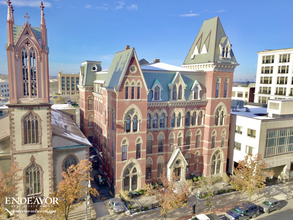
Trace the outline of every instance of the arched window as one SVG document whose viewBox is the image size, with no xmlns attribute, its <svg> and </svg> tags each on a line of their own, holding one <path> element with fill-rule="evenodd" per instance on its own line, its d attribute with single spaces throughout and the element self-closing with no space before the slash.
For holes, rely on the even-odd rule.
<svg viewBox="0 0 293 220">
<path fill-rule="evenodd" d="M 147 117 L 147 129 L 150 129 L 151 127 L 151 116 L 148 112 Z"/>
<path fill-rule="evenodd" d="M 200 111 L 198 115 L 198 125 L 201 125 L 202 123 L 202 111 Z"/>
<path fill-rule="evenodd" d="M 137 99 L 140 99 L 140 84 L 137 88 Z"/>
<path fill-rule="evenodd" d="M 211 148 L 215 148 L 216 146 L 216 133 L 214 130 L 212 133 L 212 143 Z"/>
<path fill-rule="evenodd" d="M 162 113 L 160 117 L 160 128 L 164 128 L 165 126 L 165 113 Z"/>
<path fill-rule="evenodd" d="M 142 158 L 141 157 L 141 138 L 138 138 L 136 142 L 136 159 Z"/>
<path fill-rule="evenodd" d="M 191 139 L 191 133 L 189 130 L 186 135 L 186 149 L 190 149 Z"/>
<path fill-rule="evenodd" d="M 198 87 L 196 86 L 195 85 L 194 89 L 193 93 L 194 91 L 193 96 L 194 100 L 200 99 L 199 98 Z"/>
<path fill-rule="evenodd" d="M 89 121 L 88 125 L 90 128 L 93 124 L 92 121 L 92 117 L 89 117 Z"/>
<path fill-rule="evenodd" d="M 171 127 L 175 127 L 175 113 L 173 113 L 171 117 Z"/>
<path fill-rule="evenodd" d="M 26 189 L 26 196 L 41 195 L 42 190 L 41 187 L 41 169 L 34 163 L 32 163 L 32 165 L 26 169 L 25 175 L 26 181 L 26 185 L 25 183 Z"/>
<path fill-rule="evenodd" d="M 195 125 L 196 123 L 196 112 L 194 110 L 192 117 L 192 125 Z"/>
<path fill-rule="evenodd" d="M 159 100 L 160 98 L 160 90 L 159 86 L 156 86 L 155 89 L 155 93 L 154 100 Z"/>
<path fill-rule="evenodd" d="M 187 112 L 185 118 L 185 126 L 190 126 L 190 112 Z"/>
<path fill-rule="evenodd" d="M 22 69 L 23 75 L 22 73 L 23 79 L 23 97 L 28 97 L 29 95 L 29 86 L 28 69 L 28 61 L 27 52 L 25 48 L 23 48 L 22 51 Z"/>
<path fill-rule="evenodd" d="M 224 117 L 225 117 L 224 113 L 224 109 L 222 105 L 220 106 L 216 109 L 214 117 L 215 123 L 216 126 L 220 125 L 224 125 Z"/>
<path fill-rule="evenodd" d="M 182 98 L 182 85 L 179 86 L 178 99 L 181 100 Z"/>
<path fill-rule="evenodd" d="M 152 153 L 152 141 L 153 139 L 151 135 L 148 135 L 147 138 L 147 152 L 145 153 L 150 154 Z"/>
<path fill-rule="evenodd" d="M 36 81 L 37 83 L 36 74 L 36 58 L 34 49 L 31 49 L 30 52 L 30 69 L 31 79 L 30 77 L 31 85 L 31 93 L 32 97 L 36 97 L 37 95 L 37 85 Z"/>
<path fill-rule="evenodd" d="M 170 152 L 173 152 L 174 146 L 174 135 L 172 132 L 169 139 L 169 144 Z"/>
<path fill-rule="evenodd" d="M 128 115 L 126 119 L 126 132 L 130 132 L 130 127 L 131 119 L 129 115 Z"/>
<path fill-rule="evenodd" d="M 127 160 L 127 145 L 122 145 L 122 161 Z"/>
<path fill-rule="evenodd" d="M 158 113 L 154 114 L 153 119 L 153 128 L 158 128 L 158 114 L 156 114 Z"/>
<path fill-rule="evenodd" d="M 179 113 L 177 117 L 177 127 L 180 127 L 181 123 L 181 113 Z"/>
<path fill-rule="evenodd" d="M 133 132 L 137 132 L 138 128 L 137 129 L 138 125 L 138 122 L 136 114 L 133 119 Z"/>
<path fill-rule="evenodd" d="M 199 129 L 196 133 L 196 146 L 194 147 L 199 148 L 200 147 L 201 141 L 201 133 Z"/>
<path fill-rule="evenodd" d="M 123 177 L 124 179 L 123 184 L 124 182 L 123 186 L 124 184 L 124 190 L 129 190 L 129 170 L 130 169 L 126 168 L 123 175 L 125 177 Z"/>
<path fill-rule="evenodd" d="M 153 163 L 151 158 L 148 158 L 146 162 L 146 179 L 149 180 L 151 179 L 152 165 Z"/>
<path fill-rule="evenodd" d="M 68 168 L 72 165 L 76 166 L 78 162 L 77 161 L 75 156 L 74 158 L 74 156 L 70 154 L 71 155 L 68 155 L 64 162 L 64 171 L 66 171 L 67 173 Z"/>
<path fill-rule="evenodd" d="M 125 99 L 128 99 L 128 86 L 125 86 Z M 127 85 L 128 85 L 128 84 L 127 83 Z"/>
<path fill-rule="evenodd" d="M 175 84 L 173 87 L 173 92 L 172 99 L 175 100 L 177 99 L 177 88 Z"/>
<path fill-rule="evenodd" d="M 158 140 L 158 152 L 163 152 L 164 150 L 164 137 L 160 137 Z"/>
<path fill-rule="evenodd" d="M 133 168 L 132 172 L 131 183 L 132 183 L 131 186 L 131 190 L 137 190 L 137 175 L 138 173 L 136 168 Z"/>
<path fill-rule="evenodd" d="M 133 85 L 131 88 L 131 99 L 134 99 L 134 95 L 135 87 Z"/>
<path fill-rule="evenodd" d="M 225 138 L 226 134 L 225 130 L 222 131 L 221 140 L 221 147 L 223 148 L 225 145 Z"/>
<path fill-rule="evenodd" d="M 157 173 L 157 177 L 160 178 L 162 177 L 163 173 L 163 163 L 158 163 L 158 167 L 157 170 L 158 168 Z"/>
<path fill-rule="evenodd" d="M 196 153 L 195 156 L 195 163 L 194 161 L 195 165 L 195 171 L 198 171 L 199 169 L 200 157 L 199 153 Z"/>
<path fill-rule="evenodd" d="M 224 121 L 224 113 L 225 112 L 221 111 L 220 118 L 220 125 L 223 125 Z"/>
<path fill-rule="evenodd" d="M 215 152 L 215 153 L 212 158 L 211 169 L 211 175 L 219 174 L 221 170 L 221 156 L 220 151 L 219 151 Z"/>
<path fill-rule="evenodd" d="M 92 99 L 90 99 L 92 98 L 88 99 L 88 110 L 92 110 Z"/>
<path fill-rule="evenodd" d="M 23 130 L 24 140 L 24 144 L 39 143 L 39 124 L 38 117 L 34 114 L 31 112 L 23 118 Z"/>
</svg>

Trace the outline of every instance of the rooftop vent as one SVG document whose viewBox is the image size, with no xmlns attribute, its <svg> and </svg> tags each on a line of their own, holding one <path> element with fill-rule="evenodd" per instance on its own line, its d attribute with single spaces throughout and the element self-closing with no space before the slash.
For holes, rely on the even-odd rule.
<svg viewBox="0 0 293 220">
<path fill-rule="evenodd" d="M 65 125 L 64 124 L 65 132 L 66 134 L 67 132 L 67 127 L 69 126 Z"/>
<path fill-rule="evenodd" d="M 160 59 L 154 59 L 153 62 L 155 63 L 159 63 L 160 61 Z"/>
<path fill-rule="evenodd" d="M 126 45 L 124 50 L 130 49 L 130 45 Z"/>
</svg>

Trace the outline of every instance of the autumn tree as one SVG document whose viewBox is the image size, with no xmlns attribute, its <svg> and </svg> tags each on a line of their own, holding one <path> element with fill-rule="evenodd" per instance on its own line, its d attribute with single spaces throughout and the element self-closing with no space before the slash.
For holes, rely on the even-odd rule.
<svg viewBox="0 0 293 220">
<path fill-rule="evenodd" d="M 174 180 L 178 180 L 177 179 L 174 174 L 173 180 L 169 181 L 166 176 L 165 174 L 162 179 L 163 186 L 158 185 L 156 190 L 154 190 L 154 192 L 161 208 L 160 212 L 164 217 L 164 219 L 166 219 L 170 212 L 171 212 L 180 207 L 183 207 L 187 205 L 187 203 L 188 197 L 190 193 L 189 189 L 189 185 L 183 182 L 180 182 L 183 184 L 183 188 L 177 187 L 175 184 Z"/>
<path fill-rule="evenodd" d="M 5 197 L 12 196 L 15 194 L 18 188 L 18 186 L 17 186 L 21 178 L 22 177 L 17 174 L 21 171 L 20 170 L 17 162 L 14 162 L 11 167 L 9 172 L 3 173 L 2 174 L 0 170 L 0 217 L 5 211 L 5 206 L 4 208 L 5 201 Z"/>
<path fill-rule="evenodd" d="M 271 176 L 274 175 L 274 172 L 268 170 L 269 166 L 270 165 L 266 164 L 264 160 L 262 160 L 261 154 L 257 154 L 253 157 L 247 154 L 244 159 L 245 160 L 239 161 L 237 168 L 234 171 L 235 175 L 233 175 L 231 181 L 231 185 L 237 190 L 242 192 L 246 192 L 249 196 L 250 202 L 252 196 L 255 192 L 259 193 L 260 192 L 266 187 L 265 182 L 266 182 L 266 178 Z"/>
<path fill-rule="evenodd" d="M 198 188 L 200 188 L 203 190 L 200 192 L 204 193 L 206 202 L 206 206 L 209 207 L 209 212 L 213 211 L 212 210 L 213 201 L 215 188 L 215 183 L 219 181 L 222 178 L 218 176 L 208 176 L 206 177 L 202 176 L 204 177 L 199 177 L 198 180 L 197 184 Z"/>
<path fill-rule="evenodd" d="M 86 194 L 86 184 L 92 179 L 89 174 L 92 169 L 92 163 L 88 160 L 83 160 L 76 165 L 71 165 L 67 170 L 67 172 L 62 172 L 63 180 L 58 184 L 57 188 L 57 192 L 53 192 L 49 197 L 58 197 L 58 203 L 51 203 L 46 206 L 41 207 L 40 212 L 38 212 L 39 217 L 43 219 L 64 219 L 68 220 L 69 214 L 74 208 L 73 203 L 75 201 L 80 201 Z M 87 186 L 87 191 L 88 195 L 91 194 L 95 196 L 99 194 L 97 190 Z M 54 211 L 54 215 L 50 214 Z"/>
</svg>

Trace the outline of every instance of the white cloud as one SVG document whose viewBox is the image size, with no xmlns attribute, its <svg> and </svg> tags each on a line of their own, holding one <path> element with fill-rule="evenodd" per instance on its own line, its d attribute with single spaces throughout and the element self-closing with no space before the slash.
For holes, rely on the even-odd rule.
<svg viewBox="0 0 293 220">
<path fill-rule="evenodd" d="M 91 8 L 91 5 L 86 5 L 85 8 Z"/>
<path fill-rule="evenodd" d="M 226 11 L 224 10 L 218 10 L 217 12 L 219 13 L 224 12 Z"/>
<path fill-rule="evenodd" d="M 108 10 L 108 5 L 107 4 L 103 4 L 103 6 L 97 6 L 96 9 L 104 10 Z"/>
<path fill-rule="evenodd" d="M 133 4 L 132 5 L 127 7 L 127 10 L 137 10 L 137 5 Z"/>
<path fill-rule="evenodd" d="M 38 0 L 13 0 L 11 4 L 14 6 L 18 6 L 21 7 L 25 6 L 32 7 L 40 7 L 40 1 Z M 45 2 L 45 1 L 43 2 L 45 7 L 51 7 L 51 3 L 49 2 Z M 6 1 L 0 1 L 0 4 L 5 5 L 7 5 Z"/>
<path fill-rule="evenodd" d="M 122 9 L 125 3 L 123 2 L 118 2 L 119 5 L 114 9 Z"/>
<path fill-rule="evenodd" d="M 187 14 L 183 14 L 179 15 L 181 17 L 192 17 L 199 16 L 199 14 L 195 13 L 191 13 Z"/>
<path fill-rule="evenodd" d="M 115 55 L 109 54 L 105 55 L 99 56 L 99 59 L 102 60 L 112 60 L 114 56 Z"/>
</svg>

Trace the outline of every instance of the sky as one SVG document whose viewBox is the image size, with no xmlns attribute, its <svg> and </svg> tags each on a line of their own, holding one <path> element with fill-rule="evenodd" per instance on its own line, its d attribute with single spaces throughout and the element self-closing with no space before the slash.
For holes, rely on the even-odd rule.
<svg viewBox="0 0 293 220">
<path fill-rule="evenodd" d="M 239 64 L 234 73 L 234 81 L 255 81 L 258 56 L 256 52 L 268 49 L 277 49 L 293 47 L 293 20 L 292 11 L 293 1 L 288 0 L 282 1 L 282 4 L 274 0 L 183 0 L 179 1 L 173 0 L 122 0 L 118 1 L 110 0 L 48 0 L 43 2 L 45 6 L 44 10 L 48 34 L 50 75 L 56 76 L 61 69 L 63 73 L 78 73 L 81 63 L 86 60 L 101 61 L 103 69 L 108 69 L 115 53 L 124 49 L 127 44 L 135 48 L 139 59 L 145 59 L 151 62 L 155 59 L 160 59 L 162 62 L 178 66 L 182 65 L 187 54 L 204 20 L 218 16 L 232 45 L 232 49 Z M 11 0 L 14 10 L 15 25 L 22 25 L 26 22 L 23 14 L 27 13 L 30 17 L 29 22 L 33 27 L 40 27 L 40 1 L 32 0 Z M 5 44 L 7 40 L 7 5 L 6 0 L 0 0 L 0 73 L 7 74 L 7 55 L 5 49 Z"/>
</svg>

